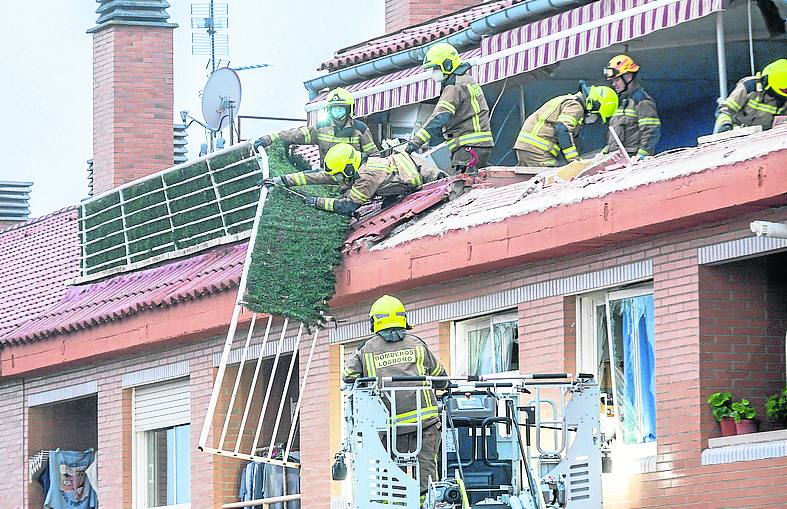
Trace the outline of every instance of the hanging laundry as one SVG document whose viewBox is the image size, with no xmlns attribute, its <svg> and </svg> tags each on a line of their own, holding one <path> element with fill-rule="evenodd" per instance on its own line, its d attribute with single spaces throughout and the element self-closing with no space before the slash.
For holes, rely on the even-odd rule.
<svg viewBox="0 0 787 509">
<path fill-rule="evenodd" d="M 49 464 L 50 486 L 44 502 L 44 509 L 93 509 L 98 507 L 97 498 L 88 478 L 87 470 L 94 461 L 95 453 L 93 449 L 89 449 L 83 452 L 71 451 L 62 451 L 59 449 L 49 452 Z"/>
</svg>

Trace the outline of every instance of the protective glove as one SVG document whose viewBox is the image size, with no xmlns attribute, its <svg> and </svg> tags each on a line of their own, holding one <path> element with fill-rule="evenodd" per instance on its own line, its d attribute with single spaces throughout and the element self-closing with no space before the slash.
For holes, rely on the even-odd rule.
<svg viewBox="0 0 787 509">
<path fill-rule="evenodd" d="M 303 200 L 305 205 L 312 207 L 316 207 L 317 202 L 317 198 L 313 196 L 304 196 Z"/>
<path fill-rule="evenodd" d="M 408 154 L 412 153 L 419 150 L 420 147 L 415 144 L 412 142 L 408 142 L 408 144 L 405 150 Z"/>
<path fill-rule="evenodd" d="M 254 142 L 253 146 L 255 150 L 257 150 L 261 147 L 266 148 L 270 146 L 271 145 L 270 138 L 269 136 L 263 136 L 254 141 Z"/>
<path fill-rule="evenodd" d="M 261 185 L 268 187 L 281 186 L 286 187 L 282 177 L 277 176 L 277 177 L 266 178 L 261 181 Z"/>
<path fill-rule="evenodd" d="M 714 130 L 714 134 L 722 133 L 728 131 L 732 130 L 733 128 L 732 124 L 727 123 L 717 126 Z"/>
</svg>

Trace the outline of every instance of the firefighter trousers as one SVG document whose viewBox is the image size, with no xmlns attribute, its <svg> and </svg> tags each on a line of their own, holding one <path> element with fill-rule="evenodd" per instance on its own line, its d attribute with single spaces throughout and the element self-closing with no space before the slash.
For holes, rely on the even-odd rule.
<svg viewBox="0 0 787 509">
<path fill-rule="evenodd" d="M 517 162 L 517 166 L 534 167 L 553 167 L 557 166 L 557 159 L 551 154 L 547 152 L 534 152 L 516 149 Z"/>
<path fill-rule="evenodd" d="M 430 476 L 433 481 L 438 480 L 438 459 L 441 443 L 441 423 L 438 421 L 422 430 L 422 440 L 421 449 L 417 457 L 418 459 L 420 483 L 420 493 L 425 494 L 428 488 L 428 483 Z M 397 449 L 402 452 L 409 452 L 414 451 L 417 445 L 417 432 L 413 431 L 397 435 Z"/>
</svg>

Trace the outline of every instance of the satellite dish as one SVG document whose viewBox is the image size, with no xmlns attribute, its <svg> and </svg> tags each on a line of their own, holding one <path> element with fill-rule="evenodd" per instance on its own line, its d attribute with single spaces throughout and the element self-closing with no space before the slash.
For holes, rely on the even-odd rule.
<svg viewBox="0 0 787 509">
<path fill-rule="evenodd" d="M 202 112 L 206 125 L 213 131 L 219 131 L 229 126 L 239 110 L 241 98 L 241 84 L 237 73 L 232 68 L 224 67 L 216 70 L 210 77 L 204 88 L 202 95 Z"/>
</svg>

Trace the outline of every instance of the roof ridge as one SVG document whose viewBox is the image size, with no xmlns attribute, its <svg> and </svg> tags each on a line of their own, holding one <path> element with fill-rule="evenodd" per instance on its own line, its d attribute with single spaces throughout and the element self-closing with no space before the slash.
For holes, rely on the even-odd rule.
<svg viewBox="0 0 787 509">
<path fill-rule="evenodd" d="M 0 229 L 0 235 L 4 234 L 11 231 L 27 227 L 37 223 L 42 222 L 55 216 L 66 212 L 78 209 L 79 205 L 70 205 L 57 210 L 36 218 L 29 219 L 25 221 L 14 224 L 4 228 Z"/>
</svg>

